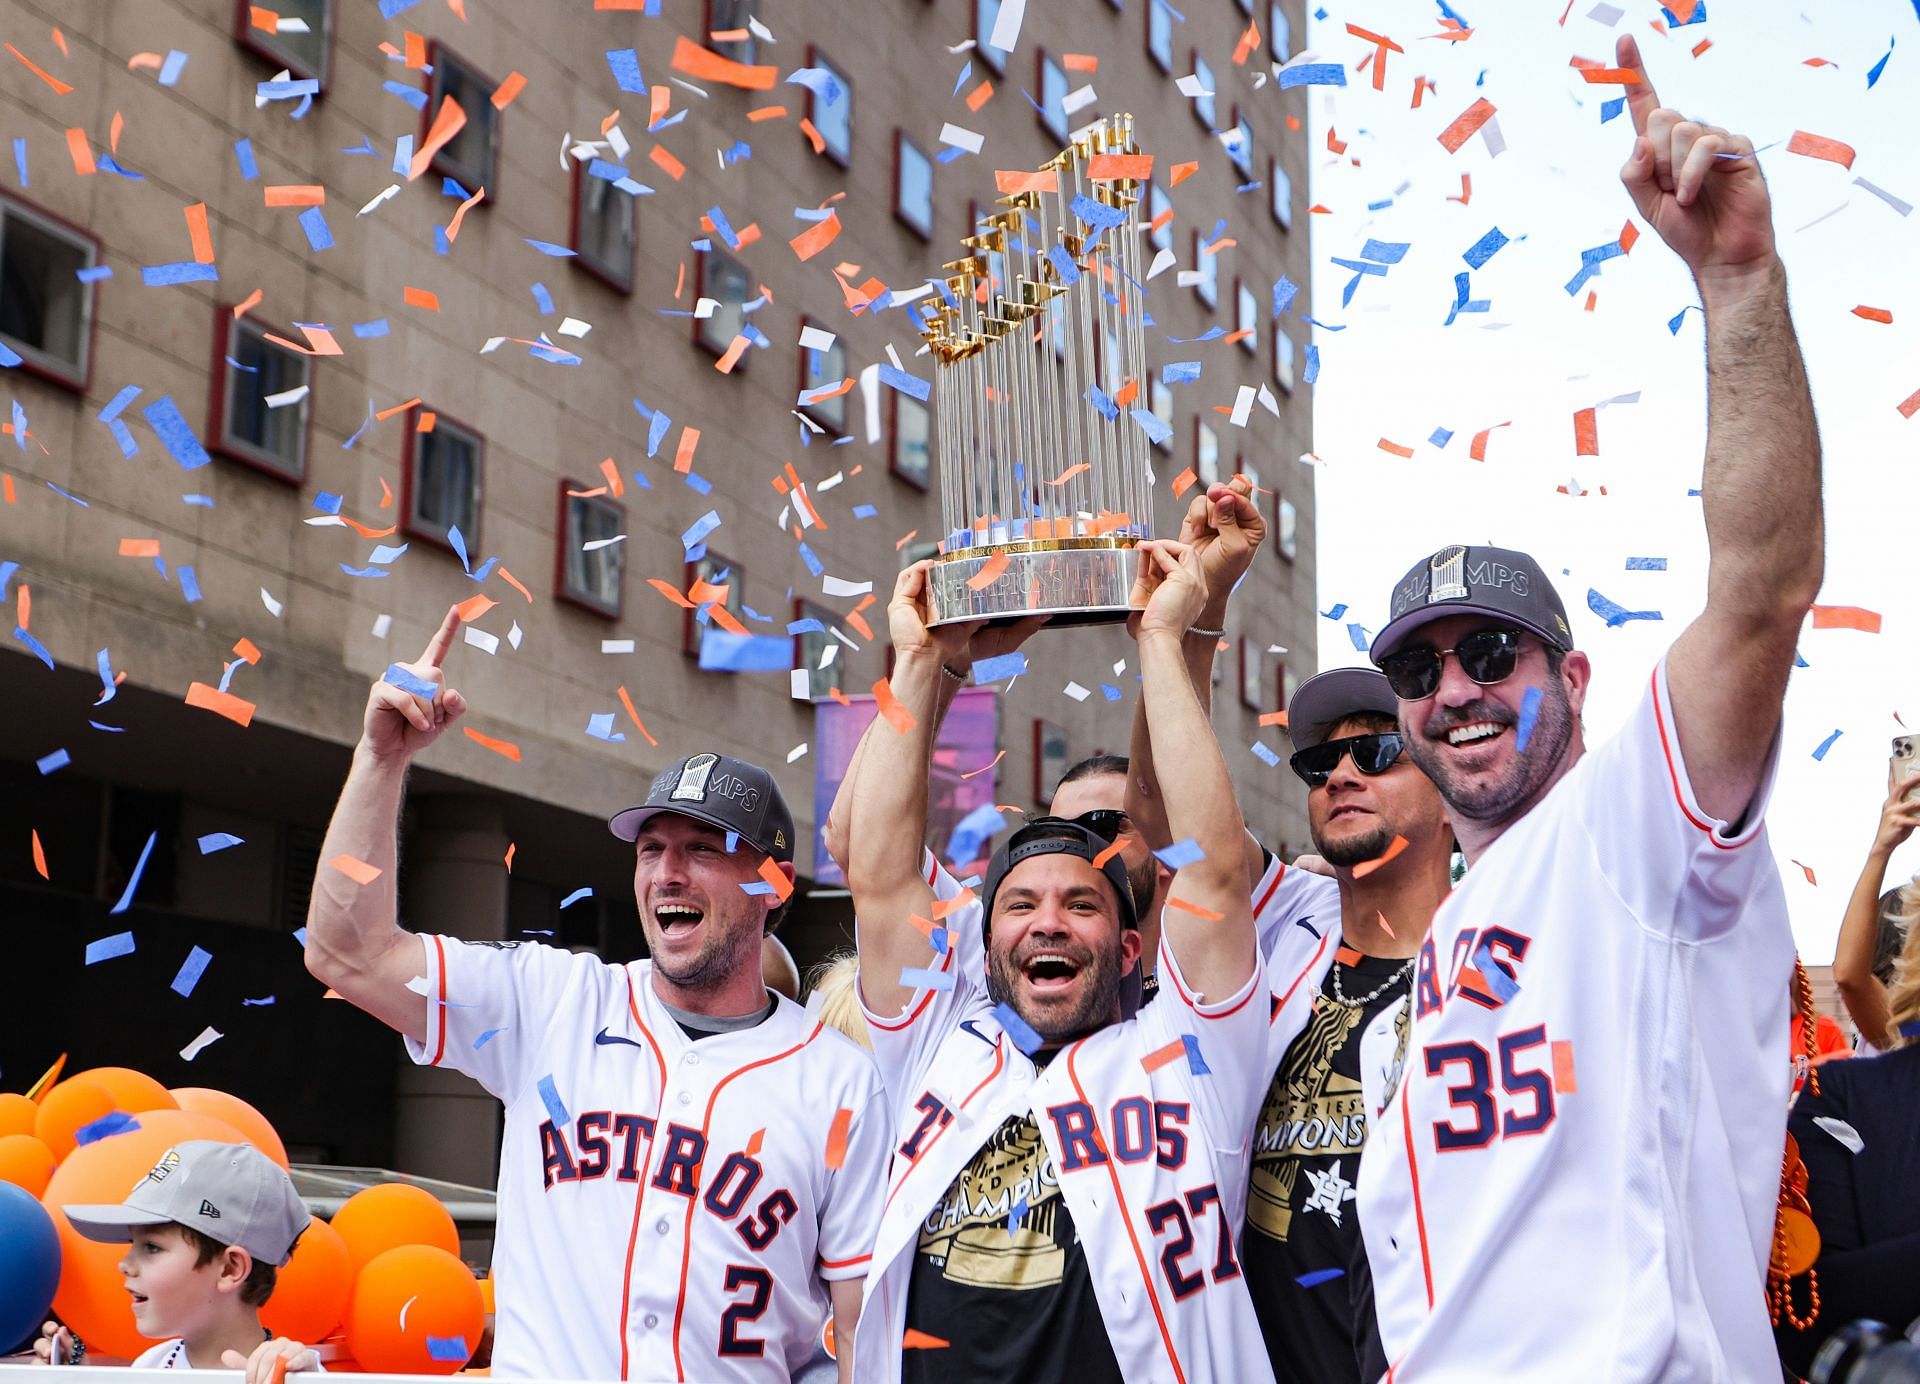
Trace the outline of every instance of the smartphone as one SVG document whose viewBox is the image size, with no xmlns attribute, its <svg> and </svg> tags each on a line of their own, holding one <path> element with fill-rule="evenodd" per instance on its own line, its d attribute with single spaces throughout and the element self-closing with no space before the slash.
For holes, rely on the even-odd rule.
<svg viewBox="0 0 1920 1384">
<path fill-rule="evenodd" d="M 1893 737 L 1890 764 L 1893 779 L 1896 784 L 1914 776 L 1920 769 L 1920 737 L 1910 736 Z M 1911 799 L 1920 788 L 1915 788 L 1902 795 L 1906 799 Z"/>
</svg>

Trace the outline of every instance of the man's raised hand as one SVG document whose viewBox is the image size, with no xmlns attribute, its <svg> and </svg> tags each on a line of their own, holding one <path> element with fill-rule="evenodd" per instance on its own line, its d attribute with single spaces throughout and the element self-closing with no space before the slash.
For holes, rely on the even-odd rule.
<svg viewBox="0 0 1920 1384">
<path fill-rule="evenodd" d="M 1208 599 L 1207 581 L 1198 556 L 1191 546 L 1173 541 L 1149 539 L 1136 544 L 1139 566 L 1129 602 L 1137 612 L 1129 617 L 1129 627 L 1138 639 L 1159 632 L 1181 638 L 1194 623 Z"/>
<path fill-rule="evenodd" d="M 1207 582 L 1210 597 L 1199 622 L 1208 627 L 1221 626 L 1229 596 L 1250 567 L 1266 535 L 1266 525 L 1252 497 L 1252 485 L 1242 476 L 1237 476 L 1228 484 L 1214 483 L 1203 494 L 1194 496 L 1182 521 L 1179 541 L 1194 548 Z"/>
<path fill-rule="evenodd" d="M 363 745 L 376 757 L 408 759 L 435 741 L 441 733 L 466 711 L 467 705 L 461 693 L 444 685 L 442 665 L 462 621 L 458 606 L 450 608 L 418 660 L 410 663 L 397 662 L 372 686 L 363 721 Z"/>
<path fill-rule="evenodd" d="M 1749 137 L 1685 118 L 1678 111 L 1660 104 L 1633 37 L 1622 35 L 1617 42 L 1617 64 L 1641 78 L 1624 89 L 1636 135 L 1632 154 L 1620 174 L 1641 215 L 1700 279 L 1724 278 L 1766 269 L 1775 253 L 1769 194 Z"/>
<path fill-rule="evenodd" d="M 889 629 L 897 660 L 937 656 L 944 665 L 964 659 L 966 646 L 980 625 L 979 621 L 931 626 L 930 579 L 932 560 L 926 559 L 911 564 L 901 571 L 887 609 Z"/>
</svg>

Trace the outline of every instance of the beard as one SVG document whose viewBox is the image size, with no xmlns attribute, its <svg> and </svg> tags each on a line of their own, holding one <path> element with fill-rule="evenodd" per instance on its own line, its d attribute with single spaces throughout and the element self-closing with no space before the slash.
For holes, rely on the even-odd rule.
<svg viewBox="0 0 1920 1384">
<path fill-rule="evenodd" d="M 1068 1004 L 1036 1004 L 1019 986 L 1024 958 L 988 947 L 987 996 L 997 1004 L 1007 1003 L 1030 1027 L 1051 1043 L 1078 1037 L 1111 1023 L 1119 1007 L 1122 972 L 1118 934 L 1111 945 L 1094 951 L 1074 944 L 1034 943 L 1023 948 L 1028 956 L 1039 950 L 1054 951 L 1072 958 L 1078 966 L 1079 998 Z"/>
<path fill-rule="evenodd" d="M 1427 739 L 1428 728 L 1443 736 L 1452 728 L 1486 720 L 1512 728 L 1518 719 L 1509 708 L 1487 699 L 1430 719 L 1427 729 L 1403 728 L 1405 750 L 1435 785 L 1454 816 L 1471 822 L 1496 824 L 1512 821 L 1533 805 L 1560 766 L 1571 740 L 1574 721 L 1564 684 L 1556 677 L 1550 677 L 1544 687 L 1535 723 L 1526 748 L 1518 752 L 1501 776 L 1491 779 L 1481 775 L 1463 775 L 1453 767 L 1445 746 Z"/>
<path fill-rule="evenodd" d="M 684 989 L 696 991 L 718 988 L 731 979 L 750 957 L 757 972 L 762 926 L 733 919 L 722 920 L 709 916 L 702 921 L 706 932 L 701 946 L 693 956 L 683 959 L 667 957 L 660 945 L 657 926 L 642 913 L 643 927 L 654 969 L 667 980 Z"/>
<path fill-rule="evenodd" d="M 1353 867 L 1384 856 L 1392 844 L 1395 834 L 1390 826 L 1376 820 L 1374 826 L 1363 834 L 1339 841 L 1323 841 L 1315 836 L 1314 843 L 1316 851 L 1331 864 L 1340 867 Z"/>
</svg>

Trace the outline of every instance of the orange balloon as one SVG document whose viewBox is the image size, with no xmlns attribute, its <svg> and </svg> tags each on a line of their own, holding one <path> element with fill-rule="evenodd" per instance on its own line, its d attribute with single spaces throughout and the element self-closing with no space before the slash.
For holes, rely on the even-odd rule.
<svg viewBox="0 0 1920 1384">
<path fill-rule="evenodd" d="M 471 1270 L 453 1254 L 431 1246 L 413 1244 L 391 1249 L 375 1257 L 359 1273 L 347 1314 L 345 1334 L 348 1349 L 361 1368 L 369 1373 L 450 1375 L 463 1367 L 479 1343 L 485 1322 L 480 1288 Z M 451 1354 L 443 1343 L 457 1340 L 465 1351 L 456 1358 L 435 1359 L 434 1337 L 440 1354 Z"/>
<path fill-rule="evenodd" d="M 169 1093 L 178 1103 L 180 1109 L 220 1119 L 238 1129 L 247 1141 L 283 1168 L 289 1168 L 289 1163 L 283 1142 L 271 1124 L 259 1110 L 240 1098 L 223 1091 L 207 1088 L 173 1088 Z M 308 1339 L 293 1333 L 283 1333 L 298 1341 Z"/>
<path fill-rule="evenodd" d="M 0 1134 L 0 1180 L 19 1186 L 36 1198 L 43 1193 L 58 1163 L 50 1148 L 32 1134 Z"/>
<path fill-rule="evenodd" d="M 103 1086 L 88 1080 L 70 1079 L 52 1087 L 40 1103 L 32 1132 L 52 1150 L 57 1159 L 63 1159 L 75 1149 L 77 1131 L 112 1112 L 115 1107 L 113 1097 Z"/>
<path fill-rule="evenodd" d="M 346 1243 L 356 1275 L 374 1258 L 392 1249 L 408 1245 L 429 1245 L 457 1258 L 460 1249 L 458 1233 L 451 1215 L 431 1193 L 410 1184 L 393 1183 L 368 1187 L 348 1198 L 330 1222 Z"/>
<path fill-rule="evenodd" d="M 319 1343 L 335 1330 L 345 1313 L 354 1282 L 352 1262 L 343 1238 L 328 1224 L 315 1216 L 299 1241 L 289 1262 L 278 1271 L 276 1289 L 260 1313 L 263 1324 L 276 1335 L 305 1343 Z"/>
<path fill-rule="evenodd" d="M 54 1312 L 97 1353 L 129 1359 L 154 1343 L 136 1332 L 118 1263 L 126 1254 L 125 1244 L 96 1243 L 75 1232 L 61 1208 L 70 1204 L 121 1203 L 171 1146 L 195 1138 L 234 1143 L 245 1142 L 234 1128 L 211 1117 L 175 1110 L 153 1110 L 136 1115 L 139 1127 L 74 1149 L 57 1168 L 40 1200 L 53 1218 L 61 1242 L 62 1266 L 60 1283 L 54 1299 Z"/>
<path fill-rule="evenodd" d="M 115 1109 L 131 1114 L 138 1114 L 148 1110 L 179 1109 L 178 1103 L 161 1082 L 131 1068 L 106 1066 L 75 1073 L 74 1078 L 87 1080 L 105 1089 L 113 1099 Z"/>
<path fill-rule="evenodd" d="M 18 1093 L 0 1093 L 0 1136 L 33 1133 L 39 1105 L 31 1099 Z"/>
</svg>

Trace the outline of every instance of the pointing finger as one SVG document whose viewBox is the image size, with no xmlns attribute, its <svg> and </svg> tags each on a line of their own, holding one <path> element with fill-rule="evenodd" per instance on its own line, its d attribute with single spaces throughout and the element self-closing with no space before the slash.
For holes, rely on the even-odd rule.
<svg viewBox="0 0 1920 1384">
<path fill-rule="evenodd" d="M 461 622 L 460 608 L 456 605 L 449 609 L 440 626 L 429 641 L 419 662 L 438 669 L 448 653 Z"/>
<path fill-rule="evenodd" d="M 1625 89 L 1629 113 L 1637 133 L 1647 134 L 1647 118 L 1659 105 L 1658 95 L 1646 73 L 1635 39 L 1629 35 L 1620 35 L 1616 45 L 1616 65 L 1634 72 L 1640 78 L 1640 82 L 1628 84 Z"/>
</svg>

